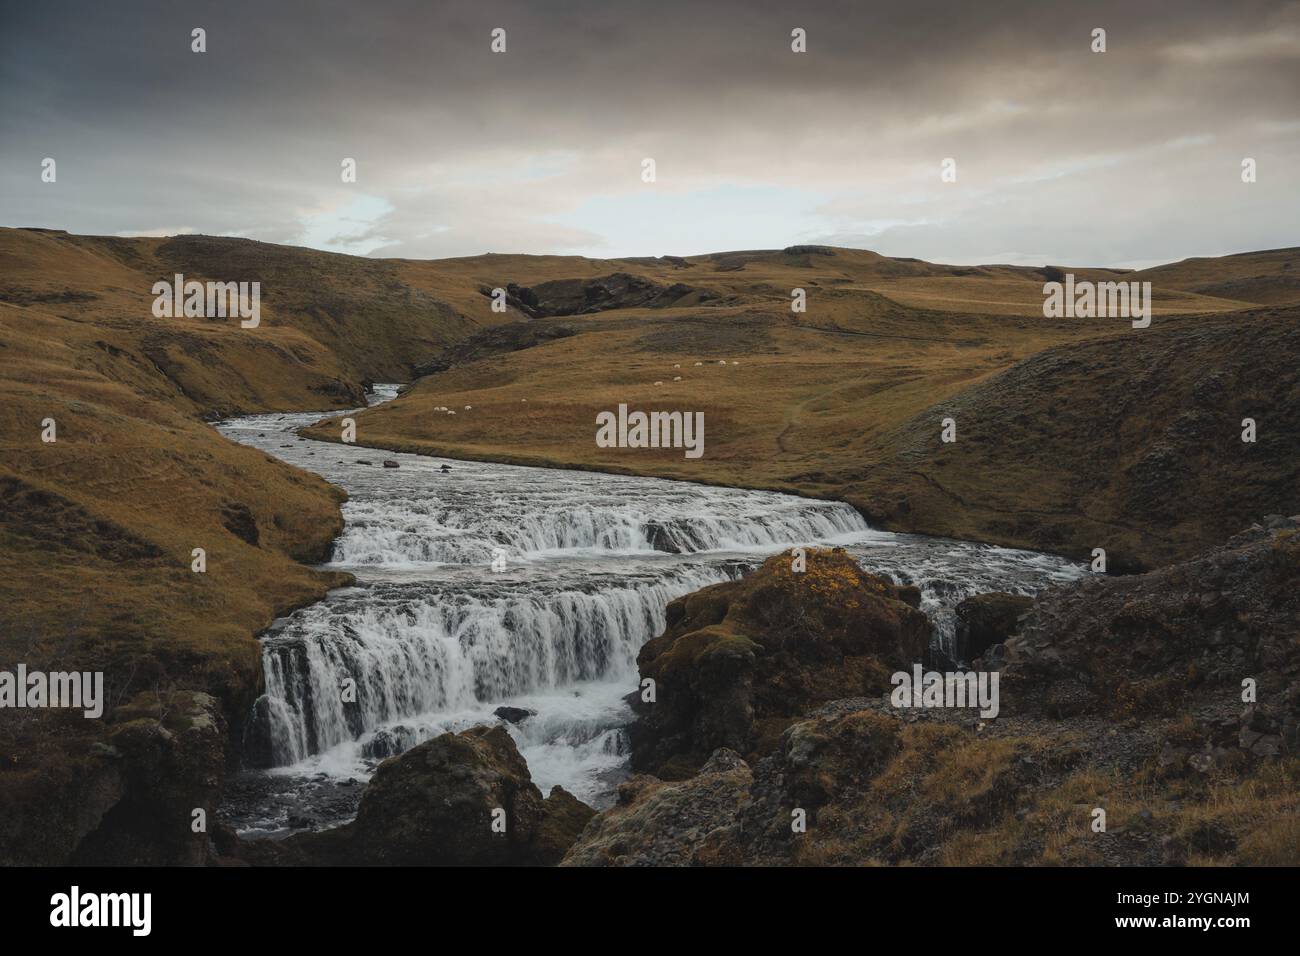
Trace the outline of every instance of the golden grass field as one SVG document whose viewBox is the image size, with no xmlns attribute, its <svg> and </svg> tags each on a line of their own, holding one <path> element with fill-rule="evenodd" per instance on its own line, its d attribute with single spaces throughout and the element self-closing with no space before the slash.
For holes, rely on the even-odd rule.
<svg viewBox="0 0 1300 956">
<path fill-rule="evenodd" d="M 1183 262 L 1135 273 L 1075 268 L 1076 277 L 1153 282 L 1156 314 L 1150 329 L 1133 331 L 1126 320 L 1043 319 L 1042 270 L 1006 266 L 948 267 L 856 250 L 737 252 L 683 259 L 619 260 L 494 255 L 441 261 L 371 260 L 234 239 L 81 237 L 48 230 L 0 229 L 0 665 L 109 670 L 110 700 L 198 688 L 218 695 L 232 724 L 241 720 L 261 681 L 257 633 L 285 610 L 319 598 L 342 577 L 313 570 L 339 529 L 341 492 L 317 478 L 224 439 L 206 422 L 241 412 L 354 407 L 366 381 L 408 381 L 422 362 L 449 358 L 450 369 L 421 379 L 400 399 L 357 416 L 359 444 L 455 457 L 626 472 L 775 489 L 852 501 L 877 525 L 1080 554 L 1105 546 L 1123 567 L 1148 566 L 1191 554 L 1268 512 L 1296 513 L 1300 440 L 1300 249 Z M 92 765 L 100 721 L 63 721 L 57 735 L 30 713 L 0 728 L 0 818 L 25 806 L 28 824 L 49 795 Z M 234 320 L 153 317 L 151 285 L 178 272 L 195 279 L 262 281 L 262 326 L 247 331 Z M 624 403 L 634 409 L 704 412 L 705 456 L 691 461 L 678 450 L 599 449 L 594 442 L 596 414 Z M 657 291 L 654 304 L 558 316 L 492 312 L 486 290 L 510 283 L 570 301 L 590 281 L 625 273 Z M 503 352 L 490 335 L 561 325 L 574 334 Z M 1259 443 L 1242 447 L 1240 418 L 1259 420 Z M 940 419 L 956 418 L 958 442 L 939 443 Z M 191 548 L 207 549 L 208 573 L 190 572 Z M 336 420 L 310 428 L 311 437 L 338 440 Z M 791 312 L 791 289 L 807 290 L 807 312 Z M 57 442 L 40 440 L 44 419 L 57 421 Z"/>
</svg>

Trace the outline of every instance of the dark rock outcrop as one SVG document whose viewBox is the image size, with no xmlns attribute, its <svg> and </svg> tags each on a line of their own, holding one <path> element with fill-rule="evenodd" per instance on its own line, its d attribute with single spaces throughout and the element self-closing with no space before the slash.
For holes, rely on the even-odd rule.
<svg viewBox="0 0 1300 956">
<path fill-rule="evenodd" d="M 1273 517 L 1192 560 L 1141 575 L 1124 577 L 1089 577 L 1073 588 L 1054 589 L 1040 597 L 1022 623 L 1019 635 L 1007 642 L 1002 694 L 1005 702 L 1021 712 L 1043 712 L 1056 716 L 1085 713 L 1120 717 L 1168 715 L 1198 701 L 1225 719 L 1237 717 L 1234 736 L 1241 722 L 1243 681 L 1254 681 L 1260 710 L 1278 715 L 1266 746 L 1281 743 L 1294 750 L 1300 704 L 1300 518 Z"/>
<path fill-rule="evenodd" d="M 527 719 L 528 717 L 535 716 L 537 712 L 531 709 L 509 706 L 502 706 L 494 709 L 494 715 L 507 722 L 513 724 L 517 724 Z"/>
<path fill-rule="evenodd" d="M 115 802 L 107 809 L 97 827 L 83 838 L 71 860 L 74 865 L 201 865 L 211 861 L 208 831 L 213 827 L 224 771 L 227 730 L 218 701 L 207 693 L 185 692 L 142 694 L 114 712 L 106 746 L 102 750 L 118 783 Z"/>
<path fill-rule="evenodd" d="M 413 373 L 416 378 L 444 372 L 456 367 L 491 357 L 534 347 L 573 336 L 577 333 L 572 327 L 560 324 L 530 321 L 518 321 L 489 327 L 447 347 L 439 354 L 413 367 Z M 526 304 L 518 303 L 521 308 Z"/>
<path fill-rule="evenodd" d="M 960 602 L 956 608 L 955 652 L 958 660 L 973 661 L 994 645 L 1004 643 L 1015 631 L 1021 618 L 1033 604 L 1033 598 L 1002 592 L 991 592 L 972 596 Z"/>
<path fill-rule="evenodd" d="M 666 783 L 651 776 L 637 775 L 619 787 L 617 804 L 590 823 L 563 859 L 562 866 L 675 866 L 732 862 L 735 847 L 738 810 L 747 797 L 753 779 L 748 765 L 733 750 L 718 749 L 695 776 L 684 782 Z"/>
<path fill-rule="evenodd" d="M 836 698 L 884 691 L 892 672 L 923 657 L 931 630 L 925 615 L 904 601 L 899 589 L 888 580 L 866 573 L 843 550 L 808 550 L 806 571 L 794 572 L 791 553 L 774 556 L 746 578 L 709 587 L 669 604 L 666 632 L 645 645 L 638 656 L 641 678 L 654 680 L 654 702 L 633 698 L 639 718 L 630 729 L 633 768 L 673 777 L 699 766 L 716 748 L 728 748 L 749 756 L 770 747 L 785 725 L 817 704 Z"/>
<path fill-rule="evenodd" d="M 696 304 L 717 297 L 715 293 L 680 283 L 665 286 L 640 276 L 626 273 L 616 273 L 592 279 L 573 278 L 548 281 L 528 288 L 510 282 L 505 288 L 508 303 L 533 318 L 592 314 L 612 309 L 635 308 L 661 308 Z M 481 292 L 489 296 L 493 290 L 484 286 Z"/>
</svg>

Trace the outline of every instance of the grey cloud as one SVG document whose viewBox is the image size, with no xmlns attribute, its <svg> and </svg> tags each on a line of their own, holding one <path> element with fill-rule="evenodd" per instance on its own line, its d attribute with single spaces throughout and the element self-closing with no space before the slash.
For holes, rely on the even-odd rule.
<svg viewBox="0 0 1300 956">
<path fill-rule="evenodd" d="M 591 200 L 632 196 L 641 156 L 662 161 L 661 194 L 686 217 L 708 214 L 690 196 L 717 183 L 741 182 L 822 196 L 823 233 L 907 245 L 892 254 L 979 259 L 1009 249 L 1040 250 L 1062 261 L 1119 261 L 1277 245 L 1300 208 L 1293 172 L 1300 138 L 1294 94 L 1300 86 L 1300 4 L 1280 2 L 1074 3 L 648 3 L 342 2 L 308 3 L 55 2 L 6 5 L 0 49 L 0 222 L 108 233 L 181 227 L 287 242 L 301 241 L 313 216 L 361 192 L 386 200 L 393 209 L 361 228 L 342 222 L 320 234 L 346 243 L 384 239 L 370 254 L 453 255 L 488 251 L 633 251 L 635 225 L 556 224 Z M 1247 154 L 1261 158 L 1261 180 L 1244 195 L 1233 170 Z M 936 164 L 947 155 L 959 159 L 958 190 L 939 186 Z M 343 156 L 357 158 L 361 177 L 352 192 L 337 177 Z M 59 159 L 58 187 L 39 183 L 43 156 Z M 1108 53 L 1089 53 L 1089 32 L 1098 25 L 1108 29 Z M 489 29 L 507 28 L 509 53 L 488 53 Z M 197 25 L 208 32 L 208 54 L 191 54 L 188 33 Z M 807 28 L 810 53 L 789 53 L 789 30 Z M 863 223 L 895 220 L 929 225 L 863 230 Z M 779 238 L 783 223 L 774 209 L 769 234 Z"/>
</svg>

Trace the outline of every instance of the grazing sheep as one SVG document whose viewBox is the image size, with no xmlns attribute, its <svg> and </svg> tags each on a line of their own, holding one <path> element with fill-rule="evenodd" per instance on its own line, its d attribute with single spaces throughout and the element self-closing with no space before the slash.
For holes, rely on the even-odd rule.
<svg viewBox="0 0 1300 956">
<path fill-rule="evenodd" d="M 660 381 L 657 381 L 653 383 L 656 386 L 662 386 L 664 382 Z"/>
<path fill-rule="evenodd" d="M 682 377 L 680 376 L 675 376 L 673 380 L 674 382 L 682 381 Z"/>
<path fill-rule="evenodd" d="M 703 364 L 704 363 L 698 361 L 693 364 L 696 366 L 702 366 Z"/>
<path fill-rule="evenodd" d="M 473 406 L 469 405 L 465 405 L 463 410 L 472 410 Z"/>
<path fill-rule="evenodd" d="M 739 364 L 738 363 L 737 361 L 733 361 L 732 360 L 731 365 L 735 366 Z"/>
</svg>

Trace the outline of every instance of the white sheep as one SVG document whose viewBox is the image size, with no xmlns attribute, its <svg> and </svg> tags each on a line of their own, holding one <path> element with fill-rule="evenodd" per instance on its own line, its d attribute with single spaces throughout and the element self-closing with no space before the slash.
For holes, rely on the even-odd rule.
<svg viewBox="0 0 1300 956">
<path fill-rule="evenodd" d="M 674 376 L 673 381 L 677 382 L 682 381 L 682 377 L 680 376 Z"/>
<path fill-rule="evenodd" d="M 662 386 L 664 382 L 660 381 L 657 381 L 653 383 L 656 386 Z"/>
<path fill-rule="evenodd" d="M 463 410 L 472 410 L 473 406 L 469 405 L 465 405 Z"/>
<path fill-rule="evenodd" d="M 703 364 L 704 363 L 698 361 L 693 364 L 696 366 L 702 366 Z"/>
</svg>

